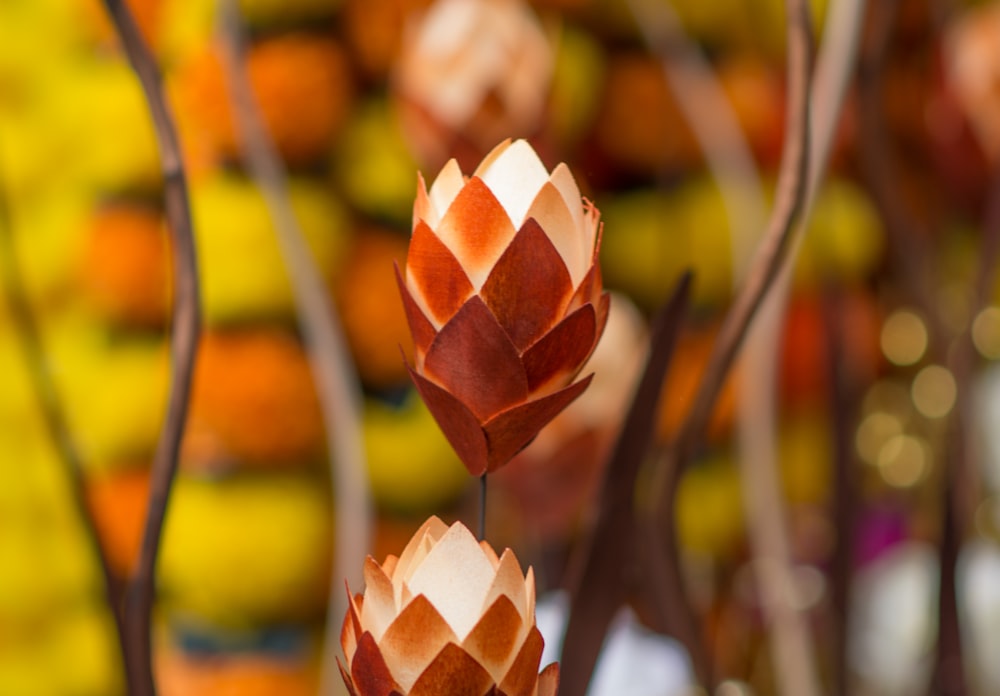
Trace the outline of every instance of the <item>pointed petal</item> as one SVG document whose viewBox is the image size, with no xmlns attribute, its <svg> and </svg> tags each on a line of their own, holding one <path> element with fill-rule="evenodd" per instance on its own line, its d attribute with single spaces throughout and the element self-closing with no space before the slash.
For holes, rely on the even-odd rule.
<svg viewBox="0 0 1000 696">
<path fill-rule="evenodd" d="M 500 690 L 509 696 L 531 696 L 538 678 L 540 661 L 544 645 L 544 641 L 538 628 L 533 626 L 511 667 L 500 684 Z"/>
<path fill-rule="evenodd" d="M 339 656 L 336 660 L 338 668 L 350 696 L 358 696 L 349 674 L 341 662 Z"/>
<path fill-rule="evenodd" d="M 445 645 L 457 639 L 448 624 L 426 596 L 418 594 L 401 612 L 388 629 L 378 645 L 387 664 L 392 665 L 393 675 L 405 694 L 421 674 Z"/>
<path fill-rule="evenodd" d="M 358 647 L 351 664 L 350 673 L 358 696 L 389 696 L 395 690 L 399 691 L 399 686 L 394 679 L 378 646 L 370 633 L 364 632 L 358 641 Z"/>
<path fill-rule="evenodd" d="M 409 247 L 406 266 L 406 279 L 414 300 L 427 318 L 438 329 L 452 317 L 473 292 L 473 288 L 459 261 L 427 224 L 421 221 L 415 226 Z"/>
<path fill-rule="evenodd" d="M 488 465 L 488 452 L 486 438 L 478 421 L 469 409 L 451 394 L 407 366 L 412 380 L 426 405 L 459 458 L 473 476 L 479 476 L 486 472 Z"/>
<path fill-rule="evenodd" d="M 399 270 L 398 265 L 394 264 L 397 281 L 411 335 L 414 341 L 414 360 L 418 369 L 422 369 L 426 353 L 437 333 L 434 326 L 421 309 L 403 279 Z"/>
<path fill-rule="evenodd" d="M 480 543 L 480 547 L 495 569 L 499 567 L 499 558 L 489 542 L 482 540 Z"/>
<path fill-rule="evenodd" d="M 474 176 L 478 176 L 494 194 L 502 206 L 514 227 L 520 227 L 532 202 L 549 177 L 548 173 L 535 151 L 525 140 L 517 140 L 488 163 L 481 164 Z"/>
<path fill-rule="evenodd" d="M 579 188 L 568 166 L 564 163 L 560 163 L 553 171 L 550 177 L 550 182 L 556 187 L 573 218 L 574 228 L 579 231 L 578 242 L 584 251 L 584 258 L 589 258 L 594 244 L 593 234 L 586 234 L 585 219 L 583 201 Z"/>
<path fill-rule="evenodd" d="M 475 289 L 481 287 L 493 266 L 514 236 L 516 228 L 498 200 L 480 178 L 472 177 L 456 197 L 438 225 L 434 229 L 441 242 L 452 252 L 461 265 Z"/>
<path fill-rule="evenodd" d="M 504 465 L 536 436 L 540 429 L 545 425 L 586 389 L 592 379 L 591 375 L 564 389 L 537 400 L 514 407 L 494 417 L 483 426 L 488 444 L 488 472 L 492 472 Z"/>
<path fill-rule="evenodd" d="M 409 692 L 409 696 L 481 696 L 487 692 L 493 682 L 488 672 L 471 656 L 456 644 L 448 644 L 427 668 Z"/>
<path fill-rule="evenodd" d="M 537 690 L 536 691 L 537 696 L 556 696 L 559 682 L 559 663 L 553 662 L 544 668 L 538 678 Z"/>
<path fill-rule="evenodd" d="M 400 555 L 396 565 L 401 575 L 396 580 L 408 580 L 412 573 L 417 560 L 422 560 L 431 547 L 447 532 L 448 526 L 437 515 L 431 515 L 413 535 Z"/>
<path fill-rule="evenodd" d="M 493 268 L 480 293 L 494 316 L 510 338 L 519 353 L 550 329 L 562 315 L 573 291 L 573 285 L 562 258 L 537 221 L 528 219 Z"/>
<path fill-rule="evenodd" d="M 444 216 L 455 199 L 465 184 L 465 178 L 460 167 L 455 159 L 451 159 L 444 166 L 433 183 L 427 195 L 435 215 L 434 221 L 426 220 L 432 227 L 437 225 Z"/>
<path fill-rule="evenodd" d="M 495 575 L 492 565 L 482 552 L 476 539 L 464 525 L 457 523 L 451 526 L 446 534 L 431 551 L 414 574 L 409 584 L 410 590 L 416 594 L 425 596 L 435 607 L 460 640 L 465 638 L 480 618 L 486 597 Z"/>
<path fill-rule="evenodd" d="M 340 643 L 345 657 L 349 664 L 352 659 L 357 649 L 357 634 L 355 631 L 355 626 L 350 615 L 350 609 L 344 619 L 342 626 L 340 637 Z"/>
<path fill-rule="evenodd" d="M 418 185 L 414 203 L 411 226 L 413 230 L 421 219 L 432 227 L 438 223 L 440 216 L 435 210 L 429 198 L 426 187 L 425 181 L 421 173 L 418 171 Z"/>
<path fill-rule="evenodd" d="M 490 168 L 497 159 L 511 146 L 512 142 L 511 138 L 506 138 L 492 149 L 480 162 L 472 176 L 482 178 L 482 173 Z"/>
<path fill-rule="evenodd" d="M 439 332 L 426 355 L 424 375 L 447 390 L 482 421 L 505 409 L 525 401 L 528 395 L 527 379 L 517 351 L 505 332 L 481 298 L 473 296 Z"/>
<path fill-rule="evenodd" d="M 591 251 L 584 249 L 583 229 L 575 225 L 574 219 L 561 194 L 552 182 L 546 182 L 541 188 L 526 214 L 527 219 L 536 220 L 550 240 L 566 267 L 574 287 L 582 280 L 591 259 Z"/>
<path fill-rule="evenodd" d="M 568 316 L 527 350 L 522 357 L 530 392 L 534 398 L 545 395 L 563 387 L 570 382 L 581 369 L 596 343 L 596 315 L 593 305 L 587 304 Z"/>
<path fill-rule="evenodd" d="M 376 641 L 380 640 L 388 627 L 396 617 L 397 611 L 392 583 L 381 567 L 372 557 L 368 556 L 364 564 L 363 573 L 366 586 L 363 604 L 361 608 L 360 621 L 367 631 L 371 632 Z"/>
<path fill-rule="evenodd" d="M 519 615 L 526 623 L 531 623 L 532 620 L 527 611 L 524 578 L 524 573 L 513 551 L 508 548 L 503 553 L 496 571 L 496 576 L 486 600 L 486 606 L 490 605 L 501 596 L 506 596 L 511 600 Z"/>
<path fill-rule="evenodd" d="M 461 647 L 491 674 L 491 678 L 497 682 L 503 679 L 514 660 L 522 638 L 522 619 L 511 600 L 505 596 L 499 596 L 489 607 L 463 642 Z"/>
<path fill-rule="evenodd" d="M 534 623 L 535 619 L 536 589 L 533 567 L 529 567 L 525 577 L 524 585 L 526 598 L 527 614 Z"/>
</svg>

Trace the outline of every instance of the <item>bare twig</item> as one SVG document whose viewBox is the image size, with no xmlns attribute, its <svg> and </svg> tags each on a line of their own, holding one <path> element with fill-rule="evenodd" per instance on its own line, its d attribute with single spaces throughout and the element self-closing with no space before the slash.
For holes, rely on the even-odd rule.
<svg viewBox="0 0 1000 696">
<path fill-rule="evenodd" d="M 154 600 L 154 573 L 168 501 L 178 466 L 180 447 L 184 431 L 201 322 L 197 262 L 186 179 L 173 119 L 163 93 L 159 70 L 124 0 L 104 0 L 105 6 L 114 23 L 125 51 L 144 91 L 159 142 L 165 211 L 172 244 L 173 278 L 173 303 L 171 345 L 172 375 L 165 422 L 155 451 L 150 480 L 150 495 L 143 537 L 135 572 L 127 587 L 124 610 L 127 643 L 126 662 L 130 696 L 148 696 L 156 693 L 152 664 L 151 613 Z"/>
<path fill-rule="evenodd" d="M 335 660 L 339 647 L 340 618 L 347 611 L 342 582 L 360 586 L 364 556 L 370 551 L 372 516 L 361 430 L 361 391 L 333 305 L 291 205 L 284 165 L 261 119 L 244 66 L 244 39 L 238 11 L 234 0 L 222 0 L 221 12 L 225 70 L 243 150 L 250 172 L 260 187 L 275 226 L 280 247 L 290 277 L 301 330 L 317 389 L 323 415 L 335 502 L 335 549 L 330 591 L 322 682 L 322 693 L 331 693 L 341 681 Z"/>
<path fill-rule="evenodd" d="M 70 485 L 70 491 L 76 511 L 100 568 L 106 600 L 113 619 L 123 663 L 125 659 L 125 635 L 121 599 L 122 580 L 113 570 L 103 546 L 86 495 L 86 483 L 82 460 L 69 426 L 52 374 L 41 334 L 28 298 L 17 257 L 13 225 L 5 189 L 0 186 L 0 272 L 14 325 L 21 340 L 30 380 L 35 390 L 41 415 Z"/>
<path fill-rule="evenodd" d="M 753 317 L 782 268 L 802 210 L 808 185 L 809 99 L 813 52 L 811 28 L 808 9 L 803 1 L 787 0 L 789 113 L 775 207 L 745 282 L 723 323 L 692 406 L 673 443 L 658 459 L 652 473 L 652 501 L 643 538 L 648 542 L 649 577 L 654 586 L 651 598 L 658 601 L 658 610 L 689 650 L 699 678 L 708 685 L 711 681 L 710 661 L 693 611 L 686 600 L 676 538 L 674 503 L 682 469 L 693 455 L 703 434 L 716 398 Z"/>
<path fill-rule="evenodd" d="M 687 274 L 680 279 L 672 297 L 659 312 L 652 328 L 649 353 L 643 375 L 607 466 L 595 524 L 574 563 L 570 612 L 561 662 L 572 667 L 562 671 L 560 690 L 561 696 L 581 696 L 585 694 L 608 627 L 616 611 L 625 604 L 635 582 L 639 564 L 633 503 L 638 475 L 652 439 L 663 379 L 669 366 L 678 335 L 685 319 L 690 292 L 691 276 Z"/>
</svg>

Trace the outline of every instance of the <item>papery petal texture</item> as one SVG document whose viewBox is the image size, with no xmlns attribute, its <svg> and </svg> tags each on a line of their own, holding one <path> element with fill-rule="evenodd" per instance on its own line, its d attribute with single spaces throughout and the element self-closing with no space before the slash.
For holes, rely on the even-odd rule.
<svg viewBox="0 0 1000 696">
<path fill-rule="evenodd" d="M 583 199 L 569 169 L 561 164 L 550 173 L 526 140 L 505 141 L 488 154 L 470 177 L 452 159 L 427 190 L 421 176 L 414 208 L 411 247 L 399 285 L 415 346 L 411 376 L 433 415 L 471 474 L 478 476 L 503 466 L 586 387 L 586 381 L 572 382 L 596 345 L 607 319 L 608 302 L 598 265 L 600 226 L 598 209 Z"/>
<path fill-rule="evenodd" d="M 366 592 L 353 596 L 341 630 L 341 643 L 345 659 L 338 664 L 349 691 L 357 696 L 468 694 L 478 696 L 490 693 L 514 695 L 554 694 L 558 672 L 554 664 L 539 673 L 543 642 L 535 623 L 534 577 L 530 568 L 526 574 L 509 548 L 499 557 L 487 543 L 478 541 L 460 522 L 449 527 L 433 516 L 414 535 L 399 557 L 389 556 L 381 565 L 369 557 L 365 566 Z"/>
</svg>

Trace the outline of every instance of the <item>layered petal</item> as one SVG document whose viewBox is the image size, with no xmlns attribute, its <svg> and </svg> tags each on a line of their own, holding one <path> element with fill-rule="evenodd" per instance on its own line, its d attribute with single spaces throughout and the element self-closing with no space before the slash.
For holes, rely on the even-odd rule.
<svg viewBox="0 0 1000 696">
<path fill-rule="evenodd" d="M 517 349 L 482 299 L 474 295 L 438 333 L 426 355 L 424 375 L 446 389 L 464 404 L 482 422 L 500 411 L 523 402 L 528 398 L 528 383 Z"/>
<path fill-rule="evenodd" d="M 415 225 L 408 250 L 406 276 L 407 284 L 418 306 L 435 327 L 439 328 L 450 319 L 473 293 L 473 288 L 460 263 L 453 253 L 424 221 L 420 220 Z"/>
<path fill-rule="evenodd" d="M 561 316 L 573 291 L 573 284 L 559 253 L 536 220 L 530 218 L 524 224 L 493 268 L 481 290 L 480 294 L 494 316 L 510 338 L 519 353 L 550 329 Z"/>
</svg>

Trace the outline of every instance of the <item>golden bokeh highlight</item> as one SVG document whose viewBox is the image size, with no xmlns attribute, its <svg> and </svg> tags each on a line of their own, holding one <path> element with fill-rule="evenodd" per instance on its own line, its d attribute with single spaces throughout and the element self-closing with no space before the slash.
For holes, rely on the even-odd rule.
<svg viewBox="0 0 1000 696">
<path fill-rule="evenodd" d="M 954 406 L 957 396 L 957 386 L 954 378 L 950 371 L 939 365 L 929 365 L 924 368 L 916 375 L 911 386 L 911 394 L 914 405 L 921 415 L 930 419 L 942 418 L 948 414 Z"/>
<path fill-rule="evenodd" d="M 894 364 L 901 366 L 913 365 L 923 357 L 928 345 L 928 333 L 923 319 L 915 313 L 909 310 L 898 310 L 889 316 L 884 322 L 880 337 L 881 348 L 887 359 Z"/>
<path fill-rule="evenodd" d="M 913 435 L 899 434 L 886 441 L 880 451 L 877 462 L 878 469 L 882 477 L 889 485 L 899 488 L 909 488 L 923 481 L 930 469 L 931 459 L 931 449 L 924 439 Z"/>
<path fill-rule="evenodd" d="M 858 427 L 855 438 L 855 443 L 858 454 L 865 463 L 875 466 L 878 462 L 880 452 L 887 441 L 903 433 L 903 424 L 900 418 L 894 414 L 883 411 L 878 411 L 868 414 Z"/>
<path fill-rule="evenodd" d="M 975 318 L 972 324 L 971 331 L 972 340 L 977 351 L 985 358 L 994 360 L 1000 358 L 1000 307 L 990 306 L 983 309 Z"/>
</svg>

